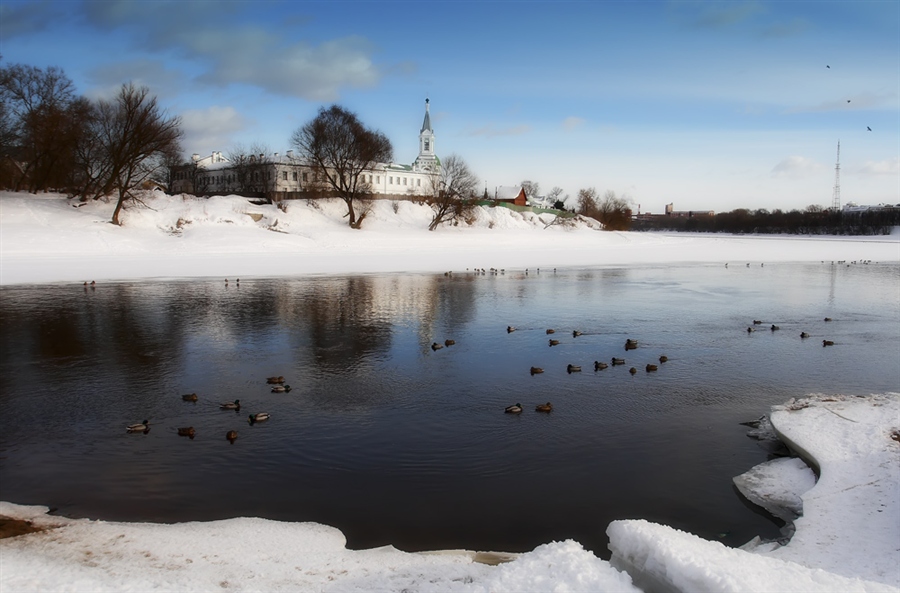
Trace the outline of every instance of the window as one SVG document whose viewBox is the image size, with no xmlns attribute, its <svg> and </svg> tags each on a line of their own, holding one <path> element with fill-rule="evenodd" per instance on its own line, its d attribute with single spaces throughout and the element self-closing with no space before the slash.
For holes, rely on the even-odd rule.
<svg viewBox="0 0 900 593">
<path fill-rule="evenodd" d="M 283 180 L 286 181 L 288 180 L 288 173 L 287 171 L 283 171 Z"/>
<path fill-rule="evenodd" d="M 416 182 L 416 186 L 419 187 L 421 186 L 421 179 L 417 179 Z"/>
<path fill-rule="evenodd" d="M 308 180 L 308 173 L 306 172 L 305 171 L 302 175 L 302 180 L 303 182 L 307 182 Z"/>
<path fill-rule="evenodd" d="M 407 179 L 405 176 L 403 179 L 403 184 L 404 186 L 407 185 Z"/>
<path fill-rule="evenodd" d="M 426 152 L 430 150 L 430 141 L 426 139 L 424 142 L 424 149 Z"/>
<path fill-rule="evenodd" d="M 292 177 L 293 181 L 297 181 L 298 179 L 298 175 L 296 171 L 294 171 Z"/>
<path fill-rule="evenodd" d="M 393 185 L 393 178 L 391 175 L 389 178 L 389 184 Z"/>
<path fill-rule="evenodd" d="M 376 176 L 376 183 L 379 183 L 380 185 L 380 176 Z"/>
</svg>

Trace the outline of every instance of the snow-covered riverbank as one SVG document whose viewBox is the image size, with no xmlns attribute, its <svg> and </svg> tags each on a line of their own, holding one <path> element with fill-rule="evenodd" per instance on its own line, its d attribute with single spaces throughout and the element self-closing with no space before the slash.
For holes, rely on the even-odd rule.
<svg viewBox="0 0 900 593">
<path fill-rule="evenodd" d="M 777 406 L 770 417 L 776 433 L 819 469 L 822 477 L 810 491 L 808 470 L 797 464 L 761 470 L 744 484 L 758 500 L 788 501 L 787 507 L 803 510 L 793 539 L 785 546 L 755 542 L 740 551 L 644 520 L 614 521 L 609 527 L 613 564 L 598 559 L 575 542 L 550 542 L 497 567 L 478 563 L 471 552 L 411 554 L 388 548 L 350 552 L 338 530 L 317 524 L 288 524 L 256 518 L 164 525 L 73 520 L 47 515 L 47 508 L 0 502 L 0 515 L 29 521 L 47 530 L 0 541 L 0 590 L 6 592 L 45 590 L 110 591 L 138 590 L 233 591 L 635 591 L 630 575 L 618 570 L 628 566 L 640 587 L 694 591 L 900 591 L 900 393 L 854 397 L 809 397 Z M 254 205 L 239 196 L 205 199 L 157 194 L 146 199 L 148 208 L 130 208 L 122 228 L 108 223 L 113 205 L 94 201 L 78 208 L 61 196 L 0 193 L 0 285 L 195 277 L 256 277 L 415 271 L 434 272 L 480 267 L 514 268 L 637 265 L 861 261 L 900 262 L 900 236 L 849 238 L 696 236 L 599 232 L 587 224 L 545 227 L 549 219 L 498 208 L 480 208 L 469 223 L 427 232 L 428 209 L 408 202 L 376 202 L 361 231 L 348 229 L 340 202 L 291 202 L 285 209 Z"/>
<path fill-rule="evenodd" d="M 900 462 L 900 393 L 861 397 L 810 397 L 776 406 L 771 418 L 779 434 L 802 450 L 822 471 L 818 484 L 802 495 L 804 516 L 796 522 L 797 533 L 787 546 L 759 545 L 747 550 L 733 549 L 666 526 L 640 520 L 614 521 L 608 528 L 613 556 L 612 563 L 600 560 L 573 541 L 547 543 L 498 567 L 479 563 L 472 552 L 406 553 L 390 547 L 358 551 L 346 550 L 344 537 L 336 529 L 311 523 L 291 524 L 255 518 L 169 525 L 73 520 L 46 515 L 47 508 L 0 503 L 0 515 L 27 520 L 47 530 L 0 541 L 0 588 L 4 591 L 144 591 L 149 589 L 188 591 L 590 591 L 674 590 L 679 591 L 803 591 L 878 592 L 897 591 L 900 586 Z"/>
<path fill-rule="evenodd" d="M 545 227 L 554 217 L 480 206 L 468 221 L 429 232 L 430 208 L 410 202 L 376 201 L 361 230 L 350 230 L 345 221 L 346 208 L 341 201 L 291 201 L 282 210 L 273 205 L 252 205 L 247 199 L 233 196 L 204 199 L 155 193 L 145 198 L 146 207 L 133 206 L 124 213 L 122 228 L 108 223 L 114 205 L 95 200 L 79 206 L 61 196 L 0 193 L 0 284 L 126 280 L 144 278 L 255 277 L 386 272 L 438 272 L 492 267 L 509 269 L 685 263 L 753 263 L 870 260 L 900 262 L 900 235 L 865 237 L 808 237 L 701 235 L 601 232 L 589 224 Z"/>
</svg>

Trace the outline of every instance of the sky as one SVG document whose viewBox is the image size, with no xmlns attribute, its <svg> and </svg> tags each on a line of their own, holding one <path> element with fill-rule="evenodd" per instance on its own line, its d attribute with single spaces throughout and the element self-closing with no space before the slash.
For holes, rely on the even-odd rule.
<svg viewBox="0 0 900 593">
<path fill-rule="evenodd" d="M 81 94 L 90 98 L 108 97 L 128 81 L 147 86 L 169 113 L 182 119 L 185 157 L 259 144 L 281 154 L 291 149 L 290 134 L 332 104 L 342 105 L 392 140 L 395 163 L 412 164 L 428 97 L 438 156 L 461 155 L 487 188 L 537 181 L 543 193 L 560 186 L 573 206 L 579 189 L 592 188 L 631 199 L 635 211 L 660 213 L 671 202 L 676 210 L 803 209 L 810 205 L 832 206 L 839 140 L 841 203 L 900 204 L 900 4 L 894 0 L 749 2 L 560 1 L 256 1 L 0 0 L 0 63 L 62 68 Z"/>
</svg>

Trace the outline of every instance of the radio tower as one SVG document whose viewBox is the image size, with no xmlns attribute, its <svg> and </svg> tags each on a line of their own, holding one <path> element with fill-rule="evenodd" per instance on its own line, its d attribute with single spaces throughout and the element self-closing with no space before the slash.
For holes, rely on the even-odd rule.
<svg viewBox="0 0 900 593">
<path fill-rule="evenodd" d="M 840 154 L 840 143 L 838 140 L 837 149 L 837 159 L 835 169 L 835 182 L 833 191 L 832 210 L 836 212 L 840 210 L 841 206 L 840 191 L 840 166 L 839 162 Z"/>
</svg>

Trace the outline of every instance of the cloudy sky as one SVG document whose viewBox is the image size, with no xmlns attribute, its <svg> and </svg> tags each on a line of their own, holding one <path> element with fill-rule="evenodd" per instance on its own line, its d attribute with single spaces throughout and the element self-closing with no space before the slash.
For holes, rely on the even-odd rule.
<svg viewBox="0 0 900 593">
<path fill-rule="evenodd" d="M 832 204 L 837 141 L 841 141 L 841 197 L 861 204 L 900 203 L 900 4 L 895 0 L 728 2 L 427 0 L 298 2 L 266 0 L 247 1 L 0 0 L 0 53 L 4 62 L 61 67 L 84 96 L 107 96 L 128 80 L 148 86 L 170 112 L 183 118 L 185 155 L 260 143 L 279 153 L 290 149 L 291 133 L 333 102 L 354 110 L 367 125 L 385 132 L 394 145 L 396 163 L 410 163 L 416 158 L 425 97 L 429 97 L 438 155 L 461 155 L 489 188 L 536 180 L 544 192 L 557 185 L 573 197 L 581 187 L 627 195 L 642 211 L 661 212 L 669 202 L 678 210 L 789 209 Z"/>
</svg>

